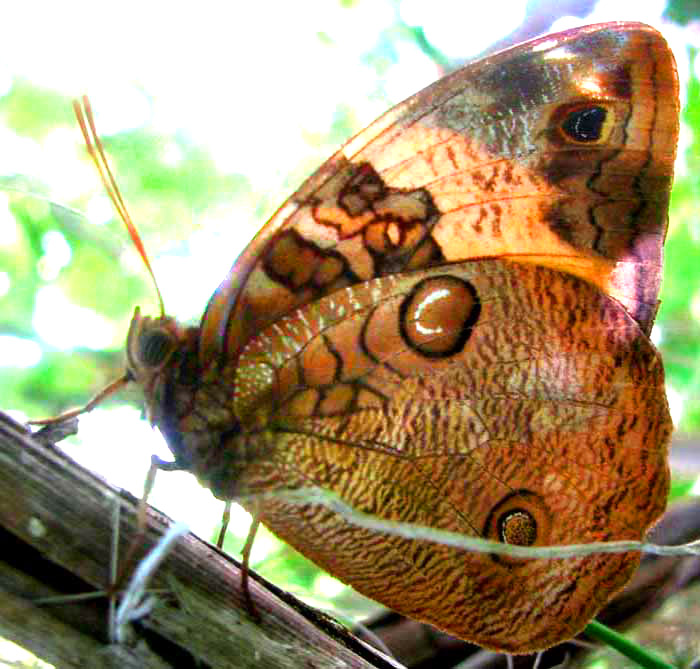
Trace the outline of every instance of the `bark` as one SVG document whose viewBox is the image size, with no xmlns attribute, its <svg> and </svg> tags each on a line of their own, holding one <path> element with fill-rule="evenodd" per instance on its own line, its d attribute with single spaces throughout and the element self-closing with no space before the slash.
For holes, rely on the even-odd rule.
<svg viewBox="0 0 700 669">
<path fill-rule="evenodd" d="M 281 669 L 303 667 L 389 668 L 399 666 L 360 641 L 335 622 L 251 573 L 250 590 L 259 619 L 251 616 L 243 598 L 239 562 L 190 533 L 180 539 L 155 572 L 149 586 L 156 592 L 153 610 L 128 626 L 128 641 L 114 644 L 108 634 L 109 596 L 51 604 L 45 598 L 109 590 L 111 575 L 113 537 L 118 526 L 118 556 L 126 556 L 136 546 L 136 557 L 125 567 L 129 573 L 151 548 L 156 546 L 172 521 L 149 506 L 145 532 L 139 533 L 137 514 L 139 501 L 123 491 L 117 490 L 51 446 L 39 443 L 21 426 L 0 413 L 0 634 L 58 667 L 160 667 L 248 667 Z"/>
<path fill-rule="evenodd" d="M 239 562 L 190 533 L 179 540 L 156 571 L 150 584 L 156 593 L 154 609 L 128 626 L 128 641 L 114 644 L 109 637 L 109 596 L 52 604 L 43 603 L 45 598 L 106 590 L 113 581 L 109 568 L 114 562 L 112 544 L 117 526 L 119 566 L 128 576 L 159 541 L 172 521 L 149 506 L 145 533 L 139 534 L 137 515 L 139 500 L 111 486 L 51 446 L 33 439 L 22 426 L 0 413 L 0 635 L 15 641 L 57 667 L 141 667 L 263 667 L 285 668 L 364 667 L 427 669 L 459 666 L 480 669 L 505 667 L 505 656 L 485 651 L 390 612 L 367 624 L 395 656 L 393 660 L 381 655 L 335 622 L 251 572 L 250 588 L 259 619 L 251 616 L 243 598 Z M 649 620 L 659 606 L 700 579 L 700 559 L 645 557 L 635 577 L 598 617 L 601 621 L 622 629 L 636 620 Z M 684 543 L 700 536 L 700 502 L 693 501 L 672 507 L 652 533 L 653 541 L 664 544 Z M 697 472 L 695 444 L 679 439 L 672 451 L 673 468 Z M 569 642 L 547 652 L 540 667 L 554 666 L 578 649 Z M 514 666 L 532 668 L 532 656 L 516 656 Z M 131 560 L 125 557 L 135 545 L 138 550 Z M 123 585 L 119 586 L 115 599 L 120 601 Z"/>
</svg>

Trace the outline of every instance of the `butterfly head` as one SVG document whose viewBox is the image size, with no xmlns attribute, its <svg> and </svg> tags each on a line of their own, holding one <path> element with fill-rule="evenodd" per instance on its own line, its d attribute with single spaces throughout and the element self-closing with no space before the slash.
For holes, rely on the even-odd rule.
<svg viewBox="0 0 700 669">
<path fill-rule="evenodd" d="M 188 352 L 196 348 L 196 329 L 183 327 L 174 318 L 167 316 L 151 317 L 142 315 L 139 307 L 136 307 L 128 332 L 126 350 L 127 378 L 142 388 L 146 399 L 148 416 L 152 423 L 159 424 L 169 401 L 168 391 L 175 376 L 179 377 Z"/>
<path fill-rule="evenodd" d="M 155 318 L 141 315 L 140 308 L 136 307 L 130 326 L 127 339 L 127 370 L 130 378 L 138 383 L 160 373 L 170 360 L 180 341 L 182 329 L 174 319 L 168 316 Z"/>
</svg>

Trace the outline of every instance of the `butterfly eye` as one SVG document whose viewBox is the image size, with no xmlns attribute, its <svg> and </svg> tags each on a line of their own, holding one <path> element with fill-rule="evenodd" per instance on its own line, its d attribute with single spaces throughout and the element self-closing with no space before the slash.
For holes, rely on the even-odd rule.
<svg viewBox="0 0 700 669">
<path fill-rule="evenodd" d="M 570 109 L 565 111 L 562 119 L 559 123 L 559 132 L 562 138 L 569 142 L 580 144 L 599 144 L 604 142 L 609 136 L 612 126 L 608 119 L 608 110 L 603 106 L 596 104 Z"/>
<path fill-rule="evenodd" d="M 157 367 L 163 363 L 174 348 L 175 343 L 170 335 L 165 331 L 156 329 L 143 331 L 139 339 L 139 358 L 141 363 L 147 367 Z"/>
</svg>

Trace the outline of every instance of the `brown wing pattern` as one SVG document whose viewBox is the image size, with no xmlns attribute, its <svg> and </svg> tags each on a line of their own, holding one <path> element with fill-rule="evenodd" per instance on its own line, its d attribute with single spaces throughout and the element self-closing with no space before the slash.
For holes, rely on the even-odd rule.
<svg viewBox="0 0 700 669">
<path fill-rule="evenodd" d="M 517 256 L 582 276 L 621 301 L 648 333 L 656 308 L 678 124 L 678 86 L 673 57 L 662 37 L 648 25 L 616 23 L 582 28 L 536 40 L 464 67 L 397 106 L 349 142 L 300 188 L 266 225 L 235 265 L 210 303 L 202 322 L 201 361 L 236 355 L 251 336 L 292 309 L 343 287 L 395 272 L 476 257 Z"/>
<path fill-rule="evenodd" d="M 664 510 L 668 486 L 667 443 L 671 428 L 660 357 L 625 309 L 588 283 L 557 271 L 499 260 L 480 260 L 373 280 L 314 302 L 267 328 L 246 347 L 237 364 L 235 410 L 248 429 L 222 441 L 216 460 L 224 469 L 213 468 L 211 454 L 198 476 L 224 500 L 257 492 L 313 486 L 333 490 L 355 508 L 385 518 L 517 543 L 546 545 L 640 538 Z M 545 647 L 577 634 L 614 592 L 626 582 L 639 562 L 637 554 L 609 555 L 563 560 L 511 560 L 368 532 L 319 506 L 296 507 L 266 500 L 261 518 L 274 532 L 336 576 L 390 607 L 487 647 L 518 653 Z"/>
</svg>

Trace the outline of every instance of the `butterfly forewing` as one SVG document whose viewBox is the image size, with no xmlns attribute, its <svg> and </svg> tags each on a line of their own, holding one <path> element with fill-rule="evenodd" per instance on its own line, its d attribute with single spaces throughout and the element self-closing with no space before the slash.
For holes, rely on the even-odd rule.
<svg viewBox="0 0 700 669">
<path fill-rule="evenodd" d="M 662 37 L 648 25 L 619 23 L 585 27 L 542 38 L 500 53 L 459 70 L 403 102 L 349 142 L 299 189 L 260 232 L 211 300 L 202 324 L 201 360 L 205 362 L 223 353 L 235 356 L 252 335 L 290 310 L 343 287 L 395 272 L 476 257 L 512 255 L 537 255 L 534 261 L 580 275 L 621 300 L 648 333 L 656 309 L 678 124 L 678 86 L 673 57 Z"/>
</svg>

